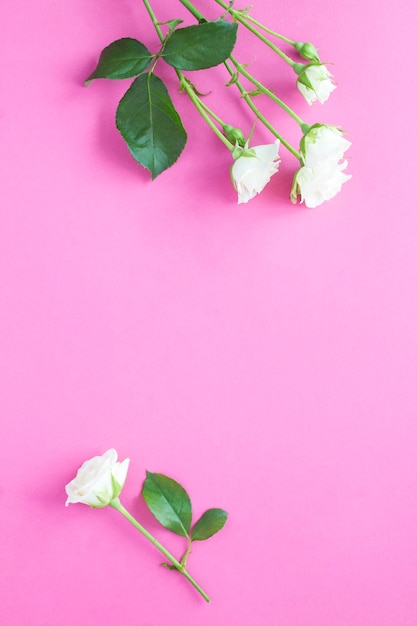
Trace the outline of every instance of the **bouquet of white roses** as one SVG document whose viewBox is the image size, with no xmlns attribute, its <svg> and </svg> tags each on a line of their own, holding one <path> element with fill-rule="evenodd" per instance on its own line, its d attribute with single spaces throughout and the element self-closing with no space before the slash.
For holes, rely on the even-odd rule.
<svg viewBox="0 0 417 626">
<path fill-rule="evenodd" d="M 326 64 L 322 63 L 316 47 L 312 43 L 295 41 L 267 27 L 251 16 L 248 9 L 236 9 L 222 0 L 213 0 L 223 9 L 217 20 L 210 21 L 188 0 L 179 0 L 188 10 L 197 23 L 182 27 L 182 20 L 174 18 L 161 24 L 148 0 L 142 1 L 160 40 L 160 48 L 153 53 L 137 39 L 123 38 L 113 42 L 102 51 L 97 66 L 87 79 L 86 84 L 98 78 L 119 79 L 134 78 L 133 82 L 119 103 L 116 116 L 116 124 L 134 159 L 150 171 L 153 179 L 175 163 L 185 147 L 187 135 L 179 115 L 175 108 L 165 85 L 155 72 L 158 64 L 163 61 L 173 68 L 178 78 L 180 90 L 187 94 L 202 117 L 232 155 L 231 177 L 238 194 L 238 203 L 245 203 L 262 191 L 279 168 L 279 147 L 283 145 L 297 161 L 290 197 L 294 203 L 298 198 L 309 207 L 315 207 L 335 196 L 350 176 L 345 173 L 347 162 L 343 154 L 351 145 L 340 128 L 322 123 L 308 124 L 273 91 L 255 77 L 244 62 L 238 60 L 233 53 L 239 28 L 245 28 L 277 54 L 283 62 L 291 66 L 295 74 L 295 85 L 309 104 L 326 101 L 336 86 Z M 247 136 L 238 128 L 209 107 L 190 79 L 187 73 L 220 65 L 224 66 L 228 79 L 225 87 L 237 89 L 239 96 L 251 110 L 255 121 L 259 120 L 271 133 L 274 139 L 269 145 L 251 146 L 252 131 Z M 269 98 L 297 123 L 302 132 L 298 149 L 291 145 L 272 121 L 266 118 L 254 100 L 261 95 Z M 276 40 L 290 47 L 293 54 L 287 54 L 277 45 Z"/>
</svg>

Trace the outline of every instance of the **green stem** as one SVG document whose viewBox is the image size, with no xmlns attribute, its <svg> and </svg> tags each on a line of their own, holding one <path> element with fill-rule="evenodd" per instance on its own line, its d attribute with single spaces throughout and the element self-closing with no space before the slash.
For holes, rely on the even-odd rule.
<svg viewBox="0 0 417 626">
<path fill-rule="evenodd" d="M 233 18 L 240 23 L 262 41 L 285 61 L 292 67 L 295 65 L 295 62 L 279 48 L 275 45 L 256 28 L 249 23 L 242 15 L 241 12 L 235 10 L 231 8 L 230 4 L 225 3 L 223 0 L 216 0 L 214 1 L 228 11 Z"/>
<path fill-rule="evenodd" d="M 236 80 L 235 82 L 242 96 L 250 108 L 256 116 L 273 135 L 301 162 L 301 156 L 270 123 L 260 111 L 256 105 L 254 104 L 252 99 L 239 80 Z M 234 73 L 227 60 L 224 64 L 230 75 L 233 77 Z"/>
<path fill-rule="evenodd" d="M 228 140 L 214 123 L 206 111 L 209 110 L 211 116 L 213 112 L 210 111 L 207 106 L 203 104 L 199 97 L 197 95 L 187 79 L 181 74 L 183 73 L 177 71 L 178 76 L 179 75 L 181 87 L 185 90 L 200 114 L 206 122 L 216 135 L 231 152 L 233 152 L 234 148 L 233 144 Z M 216 118 L 219 120 L 218 116 L 212 116 Z"/>
<path fill-rule="evenodd" d="M 200 104 L 209 115 L 218 123 L 223 127 L 226 125 L 224 121 L 211 109 L 210 109 L 204 101 L 200 98 L 199 97 L 199 102 Z"/>
<path fill-rule="evenodd" d="M 204 591 L 192 577 L 181 563 L 144 528 L 124 507 L 118 498 L 113 499 L 109 504 L 118 511 L 138 530 L 169 560 L 174 566 L 194 587 L 209 604 L 210 599 Z"/>
<path fill-rule="evenodd" d="M 181 88 L 185 90 L 200 114 L 219 139 L 223 142 L 226 147 L 232 152 L 234 147 L 217 127 L 207 113 L 208 110 L 215 120 L 216 119 L 220 120 L 207 106 L 203 104 L 201 100 L 197 95 L 187 79 L 180 70 L 175 69 Z M 164 42 L 164 37 L 154 12 L 148 0 L 142 0 L 145 6 L 158 35 L 162 43 Z M 192 5 L 186 0 L 184 0 L 185 6 Z"/>
<path fill-rule="evenodd" d="M 249 95 L 238 79 L 236 83 L 241 93 L 248 105 L 255 114 L 258 119 L 268 128 L 297 159 L 301 159 L 300 155 L 278 132 L 268 121 L 262 114 L 253 102 Z M 231 56 L 230 58 L 238 71 L 247 76 L 248 79 L 283 108 L 294 119 L 305 129 L 307 126 L 283 101 L 278 98 L 274 94 L 248 73 L 245 73 L 242 66 Z M 189 0 L 179 0 L 199 21 L 205 21 L 204 17 L 192 4 Z M 205 109 L 211 116 L 223 126 L 224 124 L 220 118 L 213 112 L 199 99 L 198 105 L 194 103 L 204 117 L 201 109 Z M 213 129 L 222 141 L 229 147 L 231 144 L 207 118 L 205 118 L 207 122 Z M 256 30 L 257 37 L 258 36 L 267 43 L 273 45 Z M 233 77 L 233 72 L 226 61 L 224 64 Z M 221 1 L 223 0 L 214 0 L 226 8 L 230 7 Z M 292 66 L 296 65 L 293 61 L 287 57 Z M 231 9 L 229 10 L 233 13 L 238 13 Z M 249 30 L 253 29 L 248 25 Z M 280 50 L 276 50 L 281 54 Z"/>
<path fill-rule="evenodd" d="M 150 17 L 154 27 L 158 35 L 161 42 L 163 43 L 165 39 L 162 32 L 155 14 L 148 0 L 143 0 L 143 2 L 148 13 Z"/>
<path fill-rule="evenodd" d="M 283 41 L 293 46 L 294 46 L 296 42 L 285 36 L 272 30 L 255 19 L 248 15 L 244 15 L 244 20 L 250 22 L 259 28 L 271 35 L 282 40 Z"/>
<path fill-rule="evenodd" d="M 205 22 L 207 21 L 200 11 L 189 1 L 191 0 L 180 0 L 180 1 L 196 19 L 200 22 Z"/>
<path fill-rule="evenodd" d="M 184 554 L 181 558 L 180 561 L 181 565 L 185 568 L 186 566 L 187 559 L 192 549 L 192 542 L 190 538 L 189 537 L 187 548 Z"/>
<path fill-rule="evenodd" d="M 230 56 L 230 59 L 238 72 L 244 76 L 264 94 L 266 95 L 287 112 L 300 126 L 304 133 L 304 129 L 309 127 L 298 115 L 271 91 L 266 87 L 252 75 L 248 72 L 245 69 L 233 56 Z"/>
</svg>

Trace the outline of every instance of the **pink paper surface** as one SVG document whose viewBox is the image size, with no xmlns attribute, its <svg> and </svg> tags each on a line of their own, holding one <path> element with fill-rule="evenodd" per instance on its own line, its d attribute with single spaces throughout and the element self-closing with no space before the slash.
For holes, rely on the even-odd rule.
<svg viewBox="0 0 417 626">
<path fill-rule="evenodd" d="M 0 291 L 0 412 L 2 439 L 0 495 L 1 572 L 0 623 L 9 626 L 246 626 L 417 626 L 417 320 L 415 125 L 415 6 L 410 1 L 353 3 L 319 0 L 279 3 L 256 0 L 251 15 L 292 37 L 315 41 L 339 83 L 327 104 L 309 107 L 294 89 L 294 74 L 245 34 L 236 53 L 308 121 L 338 124 L 350 133 L 349 172 L 354 176 L 334 200 L 312 211 L 287 200 L 296 160 L 283 150 L 280 172 L 259 197 L 239 207 L 229 177 L 230 157 L 177 88 L 174 73 L 160 67 L 190 135 L 179 163 L 154 181 L 131 158 L 114 124 L 115 106 L 130 82 L 95 81 L 88 89 L 82 87 L 102 48 L 118 37 L 135 36 L 156 51 L 157 42 L 140 0 L 4 2 L 0 9 L 2 32 Z M 159 527 L 138 496 L 146 469 L 171 475 L 190 491 L 196 517 L 213 505 L 229 510 L 229 522 L 220 534 L 194 547 L 188 568 L 213 599 L 208 606 L 179 575 L 159 567 L 161 556 L 114 509 L 94 510 L 78 504 L 65 509 L 64 487 L 83 461 L 112 447 L 132 461 L 121 501 L 174 553 L 181 554 L 182 541 Z M 219 88 L 226 80 L 221 67 L 194 78 L 209 103 L 248 133 L 253 122 L 233 91 Z M 266 102 L 263 108 L 295 142 L 299 131 L 285 115 Z M 187 14 L 176 2 L 153 2 L 161 21 Z M 212 2 L 201 0 L 198 6 L 212 18 L 221 13 Z M 272 137 L 258 124 L 253 142 L 268 143 Z"/>
</svg>

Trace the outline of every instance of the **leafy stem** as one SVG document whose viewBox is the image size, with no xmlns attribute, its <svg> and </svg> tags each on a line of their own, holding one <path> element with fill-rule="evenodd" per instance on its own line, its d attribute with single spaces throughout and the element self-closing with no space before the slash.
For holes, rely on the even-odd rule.
<svg viewBox="0 0 417 626">
<path fill-rule="evenodd" d="M 244 68 L 245 67 L 241 64 L 231 55 L 230 59 L 238 73 L 243 75 L 246 78 L 254 85 L 255 85 L 260 92 L 266 95 L 288 113 L 300 126 L 303 131 L 309 127 L 294 111 L 279 98 L 270 90 L 266 87 Z"/>
<path fill-rule="evenodd" d="M 232 143 L 228 140 L 214 123 L 210 116 L 214 117 L 214 119 L 220 120 L 201 100 L 194 90 L 187 78 L 180 71 L 176 71 L 180 81 L 181 88 L 186 91 L 191 100 L 198 111 L 203 118 L 216 135 L 231 152 L 233 152 L 234 147 Z"/>
<path fill-rule="evenodd" d="M 186 578 L 208 603 L 210 602 L 210 598 L 185 568 L 186 564 L 183 557 L 180 562 L 156 539 L 125 509 L 117 497 L 110 502 L 110 506 L 111 506 L 118 511 L 138 530 L 171 562 L 175 569 L 181 573 Z M 183 556 L 188 556 L 189 552 Z"/>
<path fill-rule="evenodd" d="M 300 155 L 269 122 L 263 115 L 253 101 L 249 94 L 244 88 L 239 79 L 235 77 L 236 73 L 231 69 L 227 60 L 223 63 L 236 84 L 244 99 L 252 111 L 256 116 L 287 149 L 299 160 L 301 160 Z M 230 59 L 236 67 L 237 73 L 241 72 L 244 75 L 264 93 L 270 97 L 278 104 L 303 127 L 307 125 L 282 101 L 253 77 L 249 73 L 245 73 L 243 66 L 238 63 L 231 55 Z M 201 21 L 205 20 L 204 16 L 199 12 L 189 0 L 179 0 L 191 13 L 195 18 Z M 293 61 L 267 40 L 264 36 L 249 25 L 246 26 L 251 30 L 266 43 L 271 46 L 293 66 L 296 64 Z M 198 105 L 195 101 L 195 105 L 203 116 L 202 108 L 224 127 L 222 120 L 213 112 L 199 99 Z M 230 148 L 231 144 L 227 140 L 212 123 L 210 119 L 205 118 L 207 122 L 213 129 L 222 141 Z M 240 15 L 240 12 L 234 10 L 221 1 L 215 0 L 225 8 L 229 8 L 233 18 L 235 13 Z"/>
<path fill-rule="evenodd" d="M 222 0 L 216 0 L 214 1 L 229 12 L 233 19 L 241 24 L 263 42 L 292 67 L 295 65 L 295 62 L 279 48 L 260 32 L 252 23 L 254 23 L 267 32 L 270 30 L 263 28 L 261 24 L 256 22 L 250 18 L 244 17 L 241 11 L 235 10 L 232 8 L 230 3 L 228 4 Z M 278 36 L 285 41 L 292 43 L 291 41 L 270 31 L 272 35 Z"/>
<path fill-rule="evenodd" d="M 210 116 L 218 120 L 220 119 L 203 103 L 188 79 L 184 75 L 180 70 L 174 68 L 180 83 L 180 88 L 185 91 L 202 117 L 217 136 L 232 153 L 234 146 L 228 140 L 214 123 Z M 154 12 L 148 0 L 143 0 L 145 6 L 157 33 L 162 43 L 164 42 L 164 37 Z M 193 6 L 188 0 L 179 0 L 190 10 L 194 10 L 193 14 L 197 19 L 201 19 L 205 21 L 203 17 Z"/>
<path fill-rule="evenodd" d="M 233 81 L 237 86 L 245 101 L 256 116 L 264 125 L 297 159 L 301 161 L 301 156 L 285 139 L 265 117 L 254 103 L 248 92 L 247 92 L 237 77 Z M 231 67 L 227 60 L 224 64 L 232 79 L 236 74 Z"/>
</svg>

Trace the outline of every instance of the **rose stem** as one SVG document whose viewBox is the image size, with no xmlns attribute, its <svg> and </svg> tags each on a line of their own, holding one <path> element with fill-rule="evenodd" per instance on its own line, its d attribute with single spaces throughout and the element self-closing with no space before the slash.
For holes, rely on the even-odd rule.
<svg viewBox="0 0 417 626">
<path fill-rule="evenodd" d="M 184 89 L 198 111 L 203 118 L 216 135 L 232 153 L 234 148 L 232 144 L 217 127 L 206 113 L 206 111 L 210 109 L 203 104 L 191 85 L 180 70 L 174 69 L 179 79 L 181 88 Z M 164 41 L 164 37 L 154 12 L 148 0 L 143 0 L 144 4 L 153 24 L 162 44 Z M 211 111 L 210 114 L 217 118 Z"/>
<path fill-rule="evenodd" d="M 274 136 L 278 138 L 285 147 L 301 162 L 301 156 L 268 121 L 253 102 L 249 94 L 244 88 L 238 79 L 234 81 L 246 102 L 256 116 L 270 131 Z M 304 124 L 300 118 L 286 105 L 271 92 L 264 87 L 259 81 L 254 82 L 248 72 L 247 76 L 249 80 L 259 88 L 262 92 L 270 97 L 273 97 L 274 101 L 285 109 L 287 113 L 299 123 Z M 204 17 L 189 0 L 179 0 L 199 22 L 206 21 Z M 234 64 L 238 73 L 244 68 L 232 57 L 230 57 Z M 226 60 L 224 64 L 230 75 L 233 77 L 234 73 Z M 261 35 L 261 39 L 267 41 Z M 290 60 L 292 65 L 294 63 Z"/>
<path fill-rule="evenodd" d="M 210 599 L 208 596 L 200 586 L 188 572 L 182 564 L 161 544 L 128 512 L 120 502 L 119 498 L 115 498 L 110 503 L 111 506 L 117 510 L 138 530 L 155 546 L 196 589 L 209 604 Z"/>
</svg>

